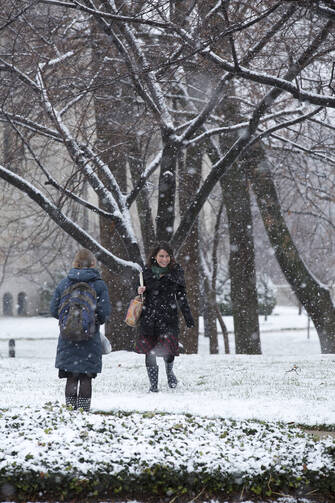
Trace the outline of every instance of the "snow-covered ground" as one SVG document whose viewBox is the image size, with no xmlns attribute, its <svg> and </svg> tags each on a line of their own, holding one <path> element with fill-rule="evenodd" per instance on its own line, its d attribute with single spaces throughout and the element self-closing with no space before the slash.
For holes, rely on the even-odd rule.
<svg viewBox="0 0 335 503">
<path fill-rule="evenodd" d="M 321 355 L 319 342 L 314 327 L 310 326 L 309 337 L 307 331 L 308 321 L 305 314 L 299 315 L 297 308 L 279 307 L 267 320 L 261 319 L 261 339 L 263 355 L 251 356 L 234 354 L 233 336 L 230 332 L 231 355 L 224 354 L 222 337 L 220 337 L 220 355 L 209 355 L 209 342 L 201 335 L 198 355 L 182 355 L 176 359 L 175 370 L 179 383 L 176 390 L 170 390 L 167 386 L 163 363 L 160 359 L 160 394 L 148 394 L 148 385 L 143 356 L 128 352 L 116 352 L 103 357 L 103 373 L 94 381 L 92 407 L 93 411 L 117 412 L 122 411 L 184 413 L 211 418 L 223 418 L 228 421 L 250 419 L 312 425 L 335 424 L 335 355 Z M 0 409 L 7 409 L 1 420 L 12 422 L 11 416 L 30 422 L 47 421 L 48 412 L 38 414 L 33 411 L 49 402 L 63 402 L 65 381 L 58 379 L 54 363 L 58 334 L 57 321 L 51 318 L 0 318 L 0 380 L 1 386 Z M 8 358 L 8 341 L 15 338 L 16 358 Z M 279 498 L 278 503 L 295 503 L 294 498 Z M 86 418 L 77 417 L 78 429 L 83 428 Z M 25 428 L 39 437 L 38 426 Z M 103 421 L 99 416 L 91 416 L 92 425 Z M 231 318 L 227 317 L 225 321 L 231 333 L 233 327 Z M 28 405 L 26 417 L 20 413 Z M 304 449 L 307 441 L 301 440 Z M 15 436 L 5 442 L 15 441 Z M 62 415 L 70 414 L 63 410 Z"/>
<path fill-rule="evenodd" d="M 148 385 L 143 356 L 128 352 L 115 352 L 103 357 L 103 371 L 94 382 L 92 406 L 93 410 L 106 411 L 124 410 L 129 411 L 161 411 L 238 419 L 251 418 L 318 425 L 335 423 L 335 355 L 321 355 L 318 338 L 313 327 L 307 339 L 307 317 L 303 314 L 299 316 L 296 308 L 280 307 L 267 320 L 261 319 L 261 337 L 263 356 L 225 355 L 220 337 L 220 355 L 209 355 L 208 339 L 200 337 L 199 355 L 182 355 L 176 359 L 175 370 L 179 383 L 176 390 L 170 390 L 167 386 L 163 363 L 160 358 L 160 394 L 147 394 Z M 57 321 L 51 318 L 1 318 L 0 348 L 1 381 L 0 408 L 10 408 L 23 405 L 37 406 L 53 400 L 63 401 L 64 381 L 58 379 L 54 363 L 57 340 Z M 16 339 L 16 358 L 8 358 L 8 338 Z M 232 320 L 227 316 L 226 321 L 228 329 L 232 329 Z M 233 349 L 233 338 L 231 334 L 230 342 Z"/>
</svg>

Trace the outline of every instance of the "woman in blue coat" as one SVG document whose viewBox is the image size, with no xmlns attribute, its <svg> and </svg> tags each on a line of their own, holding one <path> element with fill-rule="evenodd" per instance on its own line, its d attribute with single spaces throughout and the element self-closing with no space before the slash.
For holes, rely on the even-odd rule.
<svg viewBox="0 0 335 503">
<path fill-rule="evenodd" d="M 96 268 L 96 260 L 94 256 L 89 250 L 81 249 L 77 253 L 74 259 L 73 268 L 69 271 L 68 276 L 59 283 L 52 298 L 50 309 L 52 316 L 59 320 L 59 309 L 64 292 L 72 285 L 81 282 L 87 283 L 96 291 L 95 327 L 94 334 L 87 340 L 74 341 L 59 335 L 55 367 L 59 369 L 59 378 L 66 378 L 65 395 L 66 405 L 71 405 L 74 409 L 81 408 L 88 412 L 90 408 L 92 389 L 92 381 L 102 369 L 102 351 L 99 328 L 105 322 L 111 311 L 107 287 Z"/>
</svg>

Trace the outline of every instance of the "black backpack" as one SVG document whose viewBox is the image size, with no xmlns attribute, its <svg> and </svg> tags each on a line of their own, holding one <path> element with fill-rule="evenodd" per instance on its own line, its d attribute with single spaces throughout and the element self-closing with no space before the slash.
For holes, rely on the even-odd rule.
<svg viewBox="0 0 335 503">
<path fill-rule="evenodd" d="M 61 336 L 72 341 L 81 341 L 88 340 L 95 334 L 96 324 L 95 316 L 97 297 L 95 289 L 86 282 L 79 282 L 71 285 L 64 291 L 61 297 L 58 311 L 60 332 Z"/>
</svg>

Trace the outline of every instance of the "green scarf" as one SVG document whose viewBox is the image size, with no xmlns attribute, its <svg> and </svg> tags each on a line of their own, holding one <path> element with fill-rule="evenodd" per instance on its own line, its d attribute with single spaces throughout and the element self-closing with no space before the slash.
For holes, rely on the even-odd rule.
<svg viewBox="0 0 335 503">
<path fill-rule="evenodd" d="M 156 279 L 160 279 L 161 275 L 162 275 L 166 274 L 169 270 L 169 267 L 161 267 L 157 265 L 155 265 L 151 267 L 151 269 L 153 274 Z"/>
</svg>

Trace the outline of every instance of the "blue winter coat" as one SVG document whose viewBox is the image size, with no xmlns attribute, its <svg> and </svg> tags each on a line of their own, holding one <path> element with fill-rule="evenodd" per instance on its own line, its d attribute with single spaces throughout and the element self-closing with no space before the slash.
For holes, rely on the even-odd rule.
<svg viewBox="0 0 335 503">
<path fill-rule="evenodd" d="M 96 315 L 97 321 L 95 335 L 90 339 L 86 341 L 74 342 L 65 339 L 59 334 L 56 358 L 55 367 L 67 371 L 79 373 L 100 373 L 102 368 L 102 354 L 99 329 L 99 325 L 104 323 L 110 314 L 111 310 L 107 287 L 104 281 L 101 279 L 100 274 L 96 269 L 90 268 L 84 268 L 82 269 L 72 268 L 67 277 L 60 282 L 55 291 L 51 301 L 50 310 L 52 316 L 58 319 L 58 310 L 62 294 L 71 284 L 78 282 L 88 282 L 96 290 L 97 296 L 97 302 Z"/>
</svg>

